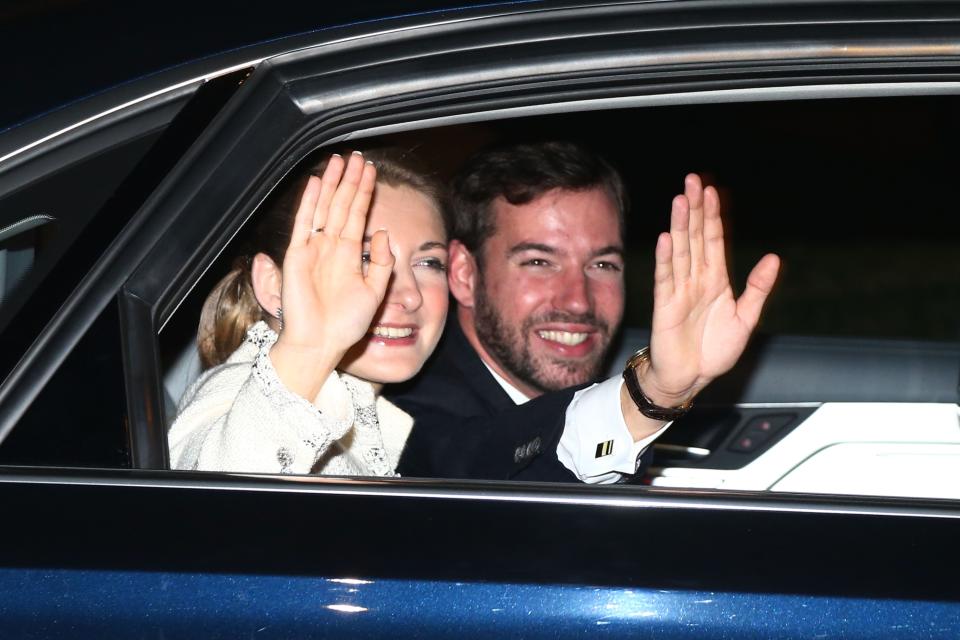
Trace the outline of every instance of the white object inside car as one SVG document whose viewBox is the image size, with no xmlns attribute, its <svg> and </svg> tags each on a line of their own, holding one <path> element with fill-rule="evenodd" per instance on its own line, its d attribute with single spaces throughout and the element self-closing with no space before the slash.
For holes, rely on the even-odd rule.
<svg viewBox="0 0 960 640">
<path fill-rule="evenodd" d="M 818 408 L 812 415 L 757 459 L 742 468 L 729 470 L 678 467 L 657 469 L 652 484 L 658 486 L 839 494 L 944 498 L 960 498 L 960 415 L 956 404 L 872 403 L 827 403 Z"/>
</svg>

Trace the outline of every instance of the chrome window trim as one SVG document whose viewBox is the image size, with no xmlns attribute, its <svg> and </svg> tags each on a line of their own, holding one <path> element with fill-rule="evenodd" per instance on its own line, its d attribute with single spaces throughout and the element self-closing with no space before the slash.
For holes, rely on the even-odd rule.
<svg viewBox="0 0 960 640">
<path fill-rule="evenodd" d="M 539 486 L 516 482 L 405 480 L 402 487 L 395 480 L 218 473 L 207 479 L 197 479 L 194 472 L 140 472 L 144 476 L 126 478 L 59 476 L 54 473 L 19 475 L 0 472 L 0 484 L 91 486 L 126 488 L 154 488 L 188 490 L 356 496 L 405 499 L 435 499 L 482 502 L 566 505 L 573 506 L 612 507 L 620 509 L 668 509 L 730 512 L 790 513 L 925 518 L 960 520 L 960 505 L 950 500 L 921 500 L 925 504 L 905 505 L 906 499 L 864 498 L 856 496 L 814 496 L 806 494 L 727 492 L 718 490 L 645 488 L 639 491 L 625 487 L 564 487 L 560 485 Z M 885 500 L 902 504 L 881 504 Z"/>
<path fill-rule="evenodd" d="M 728 89 L 705 91 L 677 92 L 638 96 L 603 98 L 515 107 L 432 118 L 362 129 L 330 141 L 337 142 L 417 130 L 425 128 L 476 123 L 484 121 L 564 113 L 629 108 L 710 104 L 850 98 L 870 98 L 930 95 L 960 95 L 960 81 L 922 81 L 849 84 L 831 84 Z"/>
<path fill-rule="evenodd" d="M 180 82 L 127 101 L 108 109 L 82 119 L 66 127 L 39 138 L 0 157 L 1 164 L 34 148 L 94 122 L 135 106 L 188 87 L 194 84 L 201 84 L 221 76 L 259 63 L 262 59 L 238 64 Z"/>
</svg>

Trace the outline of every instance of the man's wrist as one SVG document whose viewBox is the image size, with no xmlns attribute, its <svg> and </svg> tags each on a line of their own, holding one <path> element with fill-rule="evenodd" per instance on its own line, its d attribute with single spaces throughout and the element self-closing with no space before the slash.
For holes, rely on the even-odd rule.
<svg viewBox="0 0 960 640">
<path fill-rule="evenodd" d="M 657 421 L 669 421 L 676 420 L 687 412 L 692 407 L 692 396 L 686 399 L 677 399 L 664 402 L 655 396 L 659 403 L 646 394 L 641 386 L 642 374 L 649 366 L 650 360 L 649 347 L 644 347 L 631 356 L 626 363 L 623 373 L 624 385 L 629 396 L 638 411 L 647 418 Z"/>
</svg>

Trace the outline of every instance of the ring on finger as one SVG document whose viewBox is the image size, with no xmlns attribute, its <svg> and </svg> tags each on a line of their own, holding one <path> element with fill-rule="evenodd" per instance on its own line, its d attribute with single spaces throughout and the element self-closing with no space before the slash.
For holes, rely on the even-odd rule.
<svg viewBox="0 0 960 640">
<path fill-rule="evenodd" d="M 325 227 L 318 227 L 320 228 L 313 229 L 311 233 L 312 234 L 316 234 L 321 233 L 323 232 Z"/>
</svg>

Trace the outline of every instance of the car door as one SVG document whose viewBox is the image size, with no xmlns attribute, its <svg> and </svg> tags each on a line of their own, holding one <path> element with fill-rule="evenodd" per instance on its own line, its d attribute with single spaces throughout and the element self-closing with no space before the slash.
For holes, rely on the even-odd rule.
<svg viewBox="0 0 960 640">
<path fill-rule="evenodd" d="M 661 103 L 763 98 L 826 82 L 853 96 L 896 74 L 904 90 L 920 91 L 932 72 L 929 59 L 910 54 L 921 40 L 957 29 L 949 7 L 940 7 L 936 24 L 909 7 L 883 6 L 866 15 L 855 5 L 752 5 L 700 2 L 547 7 L 528 5 L 479 9 L 446 19 L 411 19 L 395 27 L 318 35 L 314 44 L 259 63 L 147 197 L 104 255 L 79 275 L 78 287 L 44 324 L 42 336 L 3 384 L 0 407 L 10 435 L 48 425 L 85 435 L 100 419 L 86 414 L 66 423 L 77 396 L 68 386 L 87 372 L 89 385 L 109 390 L 90 404 L 126 399 L 113 424 L 127 428 L 124 462 L 98 459 L 87 465 L 44 457 L 41 435 L 36 459 L 5 464 L 0 489 L 8 518 L 0 528 L 0 608 L 6 632 L 19 636 L 113 635 L 314 637 L 631 635 L 801 637 L 956 636 L 958 591 L 951 560 L 960 516 L 954 501 L 921 499 L 620 486 L 598 487 L 405 478 L 280 477 L 167 471 L 165 432 L 169 410 L 163 391 L 164 347 L 226 247 L 274 186 L 304 157 L 325 145 L 468 122 Z M 114 341 L 115 375 L 95 377 L 81 365 L 106 341 Z M 850 45 L 878 42 L 902 53 L 897 65 L 870 53 L 844 60 Z M 59 388 L 49 385 L 74 353 L 81 360 Z M 940 82 L 953 83 L 956 61 L 938 59 Z M 60 413 L 28 421 L 41 402 Z"/>
</svg>

